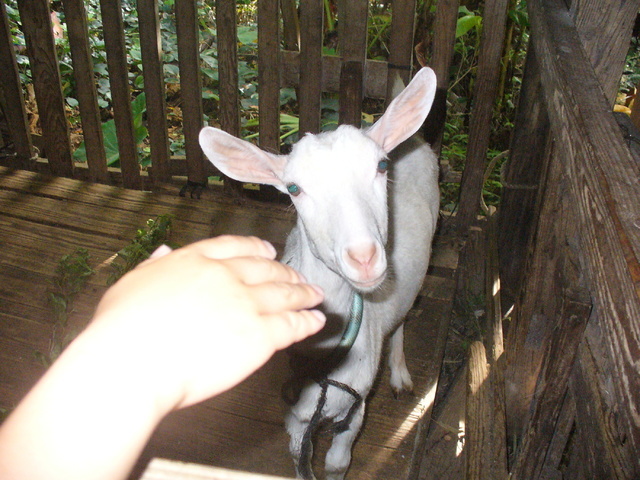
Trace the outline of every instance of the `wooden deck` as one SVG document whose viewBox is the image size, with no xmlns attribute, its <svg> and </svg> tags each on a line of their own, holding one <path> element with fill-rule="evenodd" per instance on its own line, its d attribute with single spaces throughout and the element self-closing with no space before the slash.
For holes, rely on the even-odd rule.
<svg viewBox="0 0 640 480">
<path fill-rule="evenodd" d="M 268 239 L 280 250 L 293 220 L 291 210 L 248 202 L 238 205 L 206 191 L 201 200 L 180 197 L 173 193 L 160 194 L 128 190 L 0 167 L 0 373 L 0 408 L 11 409 L 45 370 L 36 354 L 48 350 L 53 328 L 52 314 L 47 301 L 47 291 L 60 258 L 82 246 L 91 254 L 90 263 L 97 273 L 76 300 L 69 320 L 72 325 L 85 325 L 104 289 L 109 270 L 105 265 L 114 254 L 129 243 L 138 228 L 157 215 L 169 213 L 174 216 L 172 241 L 183 244 L 222 233 L 253 234 Z M 457 250 L 445 240 L 439 239 L 436 244 L 431 268 L 419 300 L 409 316 L 406 332 L 407 362 L 415 383 L 415 393 L 395 400 L 388 385 L 388 370 L 384 369 L 369 401 L 365 425 L 355 446 L 353 461 L 348 476 L 350 480 L 415 478 L 437 383 L 454 287 Z M 283 425 L 284 404 L 280 397 L 280 387 L 288 375 L 287 354 L 279 353 L 262 369 L 233 390 L 201 404 L 169 415 L 154 434 L 133 475 L 137 477 L 151 457 L 160 457 L 274 475 L 290 476 L 294 474 L 288 451 L 288 438 Z M 316 470 L 321 472 L 321 457 Z"/>
</svg>

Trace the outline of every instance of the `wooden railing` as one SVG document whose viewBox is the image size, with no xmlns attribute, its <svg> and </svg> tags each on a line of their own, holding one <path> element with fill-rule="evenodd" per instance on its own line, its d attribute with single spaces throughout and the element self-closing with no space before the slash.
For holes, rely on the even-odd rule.
<svg viewBox="0 0 640 480">
<path fill-rule="evenodd" d="M 157 1 L 138 0 L 137 8 L 151 157 L 149 178 L 141 174 L 134 138 L 131 99 L 121 6 L 119 0 L 101 1 L 101 11 L 112 99 L 112 103 L 120 154 L 120 171 L 107 168 L 89 44 L 85 8 L 81 0 L 63 0 L 87 157 L 86 168 L 73 162 L 52 30 L 48 0 L 19 0 L 18 4 L 33 76 L 33 82 L 43 131 L 47 169 L 54 174 L 108 183 L 119 182 L 128 188 L 141 188 L 143 183 L 165 182 L 175 175 L 185 175 L 194 183 L 205 182 L 212 169 L 204 159 L 196 137 L 203 124 L 197 7 L 193 0 L 176 0 L 175 8 L 186 159 L 170 158 L 165 93 L 160 50 Z M 394 8 L 391 29 L 389 62 L 366 60 L 368 0 L 339 2 L 341 57 L 323 56 L 323 1 L 301 1 L 298 14 L 294 1 L 260 0 L 258 6 L 259 144 L 269 151 L 279 151 L 279 88 L 290 86 L 298 89 L 301 132 L 317 132 L 320 128 L 320 100 L 323 91 L 340 93 L 340 122 L 360 125 L 362 97 L 386 98 L 389 81 L 397 72 L 408 81 L 412 66 L 416 0 L 399 2 Z M 222 128 L 237 136 L 240 132 L 236 4 L 233 0 L 217 0 L 216 6 L 219 79 L 219 122 Z M 0 0 L 2 37 L 0 41 L 0 54 L 3 70 L 11 73 L 6 84 L 8 119 L 17 154 L 18 166 L 33 168 L 36 154 L 26 124 L 26 114 L 4 4 Z M 280 46 L 280 14 L 283 18 L 285 49 Z"/>
</svg>

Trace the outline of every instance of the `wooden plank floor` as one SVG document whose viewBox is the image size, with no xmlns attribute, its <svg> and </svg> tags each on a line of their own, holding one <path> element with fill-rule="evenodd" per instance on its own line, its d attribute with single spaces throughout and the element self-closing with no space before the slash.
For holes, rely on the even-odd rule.
<svg viewBox="0 0 640 480">
<path fill-rule="evenodd" d="M 115 253 L 129 243 L 135 233 L 149 218 L 168 213 L 174 216 L 172 241 L 182 244 L 225 233 L 258 235 L 271 241 L 280 251 L 293 220 L 292 211 L 282 207 L 268 207 L 252 202 L 237 205 L 208 192 L 199 200 L 166 194 L 155 194 L 44 176 L 0 167 L 0 362 L 0 408 L 11 409 L 44 371 L 35 352 L 47 352 L 53 329 L 52 313 L 47 303 L 47 291 L 60 258 L 81 246 L 88 250 L 97 273 L 75 301 L 70 323 L 79 327 L 85 325 L 104 290 L 109 268 L 104 266 Z M 408 317 L 406 346 L 407 362 L 415 383 L 415 393 L 395 400 L 388 385 L 388 370 L 384 369 L 369 401 L 365 425 L 355 446 L 352 466 L 347 477 L 352 480 L 411 478 L 419 462 L 413 452 L 420 452 L 435 392 L 453 292 L 458 250 L 446 239 L 439 239 L 421 297 Z M 284 404 L 280 397 L 280 388 L 288 374 L 287 355 L 280 352 L 264 367 L 236 388 L 214 399 L 170 415 L 162 423 L 150 441 L 133 476 L 137 477 L 151 457 L 161 457 L 275 475 L 292 476 L 294 472 L 287 448 L 288 440 L 283 423 Z M 320 475 L 322 458 L 315 469 Z M 327 440 L 319 442 L 321 451 Z"/>
</svg>

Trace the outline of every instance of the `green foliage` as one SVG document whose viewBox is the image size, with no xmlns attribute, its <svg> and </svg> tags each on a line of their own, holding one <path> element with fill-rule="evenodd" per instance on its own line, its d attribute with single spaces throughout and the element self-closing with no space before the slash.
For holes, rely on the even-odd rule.
<svg viewBox="0 0 640 480">
<path fill-rule="evenodd" d="M 154 219 L 149 219 L 146 223 L 146 228 L 142 228 L 138 229 L 131 243 L 118 252 L 116 258 L 112 264 L 113 272 L 109 277 L 108 282 L 108 286 L 114 283 L 121 277 L 143 261 L 149 258 L 152 253 L 160 246 L 164 244 L 172 246 L 168 240 L 171 228 L 173 216 L 169 214 L 165 214 L 159 216 Z"/>
<path fill-rule="evenodd" d="M 149 156 L 142 151 L 142 144 L 148 136 L 148 131 L 144 123 L 143 117 L 146 110 L 146 100 L 145 93 L 143 92 L 136 97 L 131 106 L 132 110 L 134 131 L 134 139 L 141 155 L 141 164 L 146 166 L 150 164 Z M 107 166 L 119 166 L 120 155 L 116 131 L 115 121 L 112 119 L 102 124 L 102 129 L 107 162 Z M 83 163 L 87 161 L 86 147 L 85 142 L 82 142 L 73 154 L 74 161 Z"/>
<path fill-rule="evenodd" d="M 72 307 L 72 302 L 84 287 L 89 279 L 95 272 L 89 265 L 89 252 L 83 248 L 78 248 L 71 254 L 64 255 L 56 267 L 51 288 L 48 293 L 48 299 L 55 321 L 49 351 L 45 353 L 35 352 L 36 356 L 44 366 L 49 367 L 76 335 L 78 332 L 67 332 L 68 315 Z"/>
</svg>

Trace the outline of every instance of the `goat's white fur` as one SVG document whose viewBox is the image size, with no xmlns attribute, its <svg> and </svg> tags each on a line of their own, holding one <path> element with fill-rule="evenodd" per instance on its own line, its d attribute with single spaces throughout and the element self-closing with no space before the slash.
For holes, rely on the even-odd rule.
<svg viewBox="0 0 640 480">
<path fill-rule="evenodd" d="M 351 386 L 364 398 L 368 395 L 379 367 L 384 341 L 391 332 L 389 359 L 392 388 L 397 392 L 413 388 L 403 352 L 403 318 L 411 307 L 420 289 L 427 269 L 439 208 L 438 173 L 437 159 L 428 145 L 413 135 L 423 123 L 431 107 L 436 87 L 435 73 L 426 67 L 418 72 L 411 83 L 396 97 L 380 120 L 366 131 L 343 125 L 333 132 L 304 136 L 287 156 L 274 155 L 211 127 L 204 128 L 200 135 L 201 146 L 212 163 L 227 175 L 240 181 L 273 185 L 284 192 L 294 182 L 302 191 L 292 199 L 298 213 L 297 223 L 288 238 L 283 260 L 326 291 L 322 307 L 329 319 L 325 331 L 304 343 L 309 350 L 330 349 L 336 345 L 348 319 L 353 289 L 363 292 L 365 304 L 360 333 L 344 361 L 329 374 L 330 378 Z M 305 387 L 286 420 L 287 429 L 291 436 L 290 449 L 297 467 L 303 434 L 317 405 L 321 387 L 312 383 Z M 347 431 L 335 435 L 326 457 L 327 478 L 333 480 L 343 479 L 351 460 L 351 448 L 363 421 L 364 401 Z M 329 388 L 323 414 L 324 419 L 337 421 L 344 418 L 354 399 L 338 388 Z M 390 154 L 390 173 L 389 202 L 387 202 L 387 175 L 378 171 L 379 162 Z"/>
</svg>

